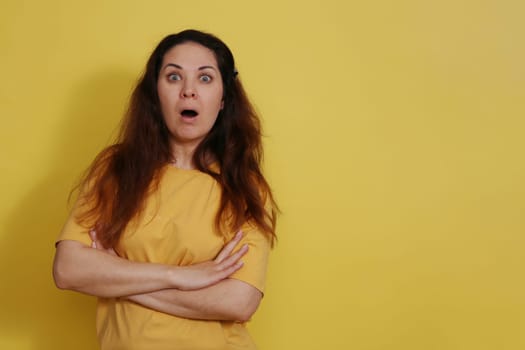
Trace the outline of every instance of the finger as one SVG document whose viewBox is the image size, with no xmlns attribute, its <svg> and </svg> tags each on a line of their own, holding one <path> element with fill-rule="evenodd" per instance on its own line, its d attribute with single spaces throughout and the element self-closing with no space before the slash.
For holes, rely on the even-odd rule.
<svg viewBox="0 0 525 350">
<path fill-rule="evenodd" d="M 222 269 L 226 269 L 233 265 L 234 265 L 248 252 L 249 248 L 248 244 L 244 244 L 239 250 L 222 261 L 220 268 Z"/>
<path fill-rule="evenodd" d="M 90 237 L 92 241 L 91 247 L 97 249 L 105 250 L 102 244 L 100 242 L 97 237 L 97 233 L 95 229 L 91 229 L 89 232 Z"/>
<path fill-rule="evenodd" d="M 215 262 L 219 263 L 221 262 L 231 254 L 233 250 L 237 245 L 239 243 L 243 236 L 243 231 L 239 230 L 232 240 L 225 245 L 219 253 L 215 260 Z"/>
<path fill-rule="evenodd" d="M 221 272 L 221 280 L 226 278 L 230 276 L 240 269 L 244 264 L 244 263 L 241 259 L 234 264 L 225 269 Z"/>
<path fill-rule="evenodd" d="M 97 248 L 96 239 L 96 231 L 94 229 L 90 229 L 92 230 L 89 230 L 89 235 L 92 241 L 90 246 L 95 249 Z"/>
<path fill-rule="evenodd" d="M 108 251 L 107 252 L 112 255 L 117 256 L 118 256 L 118 255 L 114 249 L 115 248 L 110 248 L 106 250 Z"/>
</svg>

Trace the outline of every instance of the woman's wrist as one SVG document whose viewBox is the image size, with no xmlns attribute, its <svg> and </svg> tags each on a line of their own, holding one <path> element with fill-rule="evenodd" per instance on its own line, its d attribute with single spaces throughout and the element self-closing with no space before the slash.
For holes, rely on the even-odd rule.
<svg viewBox="0 0 525 350">
<path fill-rule="evenodd" d="M 179 289 L 181 288 L 179 275 L 180 271 L 180 267 L 176 266 L 167 266 L 166 276 L 167 280 L 167 285 L 168 283 L 169 288 L 175 289 Z"/>
</svg>

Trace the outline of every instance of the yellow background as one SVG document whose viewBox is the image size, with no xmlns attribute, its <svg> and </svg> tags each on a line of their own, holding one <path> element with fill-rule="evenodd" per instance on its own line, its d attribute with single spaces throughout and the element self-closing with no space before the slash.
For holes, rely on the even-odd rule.
<svg viewBox="0 0 525 350">
<path fill-rule="evenodd" d="M 55 239 L 67 214 L 66 195 L 85 167 L 114 134 L 131 89 L 156 43 L 166 34 L 190 27 L 211 31 L 226 41 L 234 52 L 242 80 L 264 119 L 267 173 L 284 212 L 279 224 L 280 243 L 272 256 L 266 296 L 250 327 L 260 349 L 389 349 L 525 349 L 525 180 L 525 29 L 523 1 L 417 1 L 276 1 L 27 1 L 3 0 L 0 4 L 0 148 L 1 152 L 0 253 L 0 349 L 94 349 L 94 298 L 57 290 L 52 283 L 51 266 Z"/>
</svg>

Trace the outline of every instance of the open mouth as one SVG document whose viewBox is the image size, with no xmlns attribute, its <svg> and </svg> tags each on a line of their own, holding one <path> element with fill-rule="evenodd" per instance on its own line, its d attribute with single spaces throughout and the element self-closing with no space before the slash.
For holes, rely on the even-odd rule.
<svg viewBox="0 0 525 350">
<path fill-rule="evenodd" d="M 192 118 L 197 116 L 198 115 L 197 111 L 189 109 L 186 109 L 182 111 L 181 114 L 183 117 L 188 117 Z"/>
</svg>

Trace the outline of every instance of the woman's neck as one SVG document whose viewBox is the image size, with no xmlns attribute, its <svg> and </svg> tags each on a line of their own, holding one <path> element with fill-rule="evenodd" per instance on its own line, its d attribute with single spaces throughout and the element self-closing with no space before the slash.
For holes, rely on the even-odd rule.
<svg viewBox="0 0 525 350">
<path fill-rule="evenodd" d="M 195 167 L 193 161 L 193 157 L 196 147 L 197 146 L 191 145 L 179 144 L 177 145 L 173 145 L 172 149 L 172 153 L 173 157 L 172 164 L 178 168 L 183 169 L 194 169 Z"/>
</svg>

